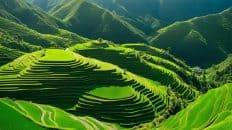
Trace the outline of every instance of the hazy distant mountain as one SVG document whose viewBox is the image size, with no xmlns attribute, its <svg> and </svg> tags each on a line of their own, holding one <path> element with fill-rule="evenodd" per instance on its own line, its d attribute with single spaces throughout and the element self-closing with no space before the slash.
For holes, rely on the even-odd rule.
<svg viewBox="0 0 232 130">
<path fill-rule="evenodd" d="M 111 11 L 115 12 L 120 15 L 125 17 L 126 20 L 132 24 L 142 30 L 146 33 L 149 34 L 162 27 L 168 24 L 172 23 L 176 21 L 185 20 L 193 17 L 198 16 L 206 15 L 210 13 L 214 13 L 222 11 L 227 8 L 231 6 L 232 6 L 232 0 L 90 0 L 88 1 L 94 2 Z"/>
<path fill-rule="evenodd" d="M 220 13 L 194 18 L 187 21 L 177 22 L 167 27 L 163 28 L 159 30 L 157 35 L 151 40 L 154 46 L 161 48 L 167 49 L 176 56 L 185 60 L 189 64 L 193 66 L 199 65 L 203 67 L 208 67 L 213 64 L 217 64 L 218 63 L 227 57 L 227 54 L 232 53 L 232 9 L 230 8 Z"/>
<path fill-rule="evenodd" d="M 170 23 L 178 20 L 182 20 L 194 17 L 195 16 L 199 16 L 217 12 L 221 11 L 231 6 L 232 6 L 232 1 L 230 0 L 88 0 L 94 2 L 95 2 L 112 11 L 114 11 L 121 15 L 125 16 L 129 15 L 130 16 L 140 17 L 141 16 L 151 15 L 151 16 L 162 20 L 163 21 Z"/>
</svg>

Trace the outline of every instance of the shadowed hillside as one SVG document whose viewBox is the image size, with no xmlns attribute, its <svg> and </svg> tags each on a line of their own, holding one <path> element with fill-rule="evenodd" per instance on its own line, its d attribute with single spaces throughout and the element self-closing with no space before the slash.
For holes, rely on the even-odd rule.
<svg viewBox="0 0 232 130">
<path fill-rule="evenodd" d="M 52 15 L 63 20 L 68 26 L 69 24 L 69 30 L 73 32 L 77 33 L 86 37 L 97 39 L 95 38 L 102 38 L 110 40 L 118 43 L 123 42 L 140 42 L 138 41 L 144 42 L 146 41 L 143 33 L 139 30 L 120 18 L 119 16 L 108 11 L 107 11 L 100 7 L 85 1 L 86 0 L 73 0 L 71 1 L 66 3 L 65 5 L 59 6 L 53 9 L 50 13 Z"/>
<path fill-rule="evenodd" d="M 67 47 L 77 42 L 80 42 L 88 40 L 87 39 L 73 33 L 69 32 L 68 31 L 59 29 L 57 33 L 60 33 L 56 35 L 48 34 L 43 34 L 31 29 L 26 26 L 22 24 L 17 23 L 4 18 L 0 17 L 0 32 L 1 30 L 0 37 L 1 41 L 0 42 L 1 45 L 10 48 L 18 50 L 25 52 L 30 52 L 41 49 L 44 47 Z"/>
<path fill-rule="evenodd" d="M 182 59 L 186 61 L 186 63 L 192 66 L 196 66 L 207 67 L 211 66 L 212 64 L 216 64 L 222 61 L 226 58 L 228 54 L 232 52 L 232 48 L 231 43 L 232 39 L 232 9 L 230 8 L 220 13 L 209 15 L 201 17 L 197 17 L 189 20 L 181 22 L 177 22 L 167 27 L 163 28 L 159 30 L 157 35 L 151 40 L 154 46 L 165 49 L 169 50 L 169 52 L 173 54 L 177 57 Z"/>
</svg>

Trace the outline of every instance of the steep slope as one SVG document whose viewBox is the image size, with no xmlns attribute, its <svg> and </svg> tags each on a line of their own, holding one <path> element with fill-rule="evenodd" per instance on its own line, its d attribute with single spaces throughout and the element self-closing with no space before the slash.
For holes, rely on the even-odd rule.
<svg viewBox="0 0 232 130">
<path fill-rule="evenodd" d="M 0 100 L 0 109 L 1 129 L 6 130 L 49 130 L 54 129 L 71 130 L 69 129 L 76 130 L 94 130 L 98 129 L 105 130 L 115 130 L 122 129 L 117 126 L 97 121 L 96 119 L 89 117 L 77 117 L 66 112 L 62 110 L 51 106 L 31 103 L 32 102 L 20 101 L 14 101 L 9 99 L 3 98 L 1 99 Z M 14 121 L 11 120 L 14 119 Z"/>
<path fill-rule="evenodd" d="M 231 96 L 232 90 L 232 84 L 226 84 L 219 88 L 212 90 L 211 90 L 206 94 L 202 96 L 183 110 L 176 115 L 171 117 L 167 120 L 161 123 L 158 127 L 159 128 L 154 128 L 152 129 L 159 130 L 188 130 L 192 129 L 213 130 L 228 130 L 232 129 L 231 123 L 232 113 L 232 94 Z M 152 128 L 148 128 L 146 129 L 150 129 Z"/>
<path fill-rule="evenodd" d="M 123 20 L 118 16 L 95 5 L 85 1 L 86 0 L 72 0 L 64 5 L 60 6 L 57 7 L 50 12 L 50 14 L 61 19 L 68 25 L 69 25 L 69 30 L 73 32 L 77 33 L 86 37 L 97 39 L 95 38 L 102 38 L 110 40 L 118 43 L 127 42 L 146 42 L 146 41 L 142 32 L 127 22 Z"/>
<path fill-rule="evenodd" d="M 105 8 L 121 16 L 122 16 L 122 18 L 134 26 L 138 28 L 148 35 L 154 33 L 154 31 L 159 29 L 165 25 L 166 25 L 165 22 L 164 22 L 158 18 L 159 6 L 159 1 L 157 0 L 148 0 L 144 1 L 138 0 L 87 0 L 89 1 L 97 4 L 104 8 Z"/>
<path fill-rule="evenodd" d="M 232 81 L 232 55 L 230 54 L 228 58 L 222 62 L 220 64 L 211 66 L 207 71 L 206 71 L 208 75 L 207 74 L 207 79 L 217 84 L 218 85 L 220 85 L 224 83 L 231 83 Z"/>
<path fill-rule="evenodd" d="M 30 52 L 41 49 L 41 48 L 46 47 L 66 47 L 78 42 L 86 41 L 88 39 L 79 36 L 75 34 L 64 30 L 58 29 L 57 31 L 57 35 L 47 34 L 43 34 L 29 28 L 23 24 L 20 24 L 1 17 L 0 18 L 0 45 L 10 48 L 18 50 L 25 52 Z"/>
<path fill-rule="evenodd" d="M 65 26 L 62 22 L 55 18 L 47 14 L 38 8 L 30 4 L 26 3 L 26 1 L 22 0 L 0 0 L 0 5 L 1 12 L 5 12 L 3 13 L 1 13 L 1 17 L 13 19 L 28 26 L 28 27 L 38 31 L 38 32 L 45 33 L 54 34 L 58 32 L 58 27 L 65 27 Z"/>
<path fill-rule="evenodd" d="M 211 66 L 212 64 L 216 64 L 220 62 L 226 58 L 228 54 L 232 52 L 232 48 L 231 44 L 232 40 L 232 9 L 230 8 L 220 13 L 209 15 L 202 17 L 198 17 L 182 22 L 177 22 L 167 27 L 161 29 L 156 33 L 158 33 L 151 41 L 153 45 L 159 48 L 167 49 L 168 50 L 177 57 L 178 57 L 186 61 L 186 63 L 192 66 L 196 66 L 207 67 Z"/>
</svg>

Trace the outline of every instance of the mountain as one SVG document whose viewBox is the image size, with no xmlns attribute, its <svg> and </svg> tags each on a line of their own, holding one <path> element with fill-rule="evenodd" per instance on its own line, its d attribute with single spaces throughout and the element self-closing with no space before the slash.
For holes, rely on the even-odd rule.
<svg viewBox="0 0 232 130">
<path fill-rule="evenodd" d="M 46 33 L 53 34 L 57 33 L 58 29 L 56 28 L 61 27 L 63 27 L 64 29 L 65 26 L 61 21 L 47 14 L 40 9 L 30 4 L 29 4 L 23 0 L 10 0 L 4 1 L 6 0 L 0 0 L 0 8 L 1 12 L 3 12 L 0 16 L 6 18 L 11 19 L 9 20 L 14 20 L 19 23 L 22 23 L 26 25 L 30 28 L 42 33 Z"/>
<path fill-rule="evenodd" d="M 192 66 L 208 67 L 213 64 L 217 64 L 222 61 L 226 58 L 228 54 L 232 52 L 232 48 L 231 44 L 232 40 L 232 9 L 230 8 L 218 14 L 213 14 L 201 17 L 197 17 L 186 21 L 181 22 L 177 22 L 171 25 L 166 27 L 159 30 L 155 36 L 151 39 L 151 43 L 155 46 L 159 48 L 167 49 L 168 50 L 177 57 L 183 59 L 188 64 Z"/>
<path fill-rule="evenodd" d="M 31 52 L 42 49 L 44 47 L 66 47 L 78 42 L 86 41 L 87 39 L 76 34 L 62 29 L 60 29 L 58 25 L 65 25 L 61 21 L 47 14 L 40 9 L 32 5 L 27 3 L 23 0 L 10 0 L 6 1 L 4 0 L 0 0 L 0 11 L 1 9 L 0 18 L 0 45 L 6 48 L 15 50 L 21 52 Z M 11 57 L 12 59 L 17 57 Z"/>
<path fill-rule="evenodd" d="M 225 84 L 223 86 L 213 90 L 211 90 L 207 93 L 192 103 L 186 108 L 180 112 L 159 124 L 159 121 L 157 120 L 154 121 L 153 124 L 148 124 L 143 127 L 143 129 L 152 129 L 152 127 L 156 130 L 188 130 L 192 129 L 213 130 L 230 130 L 232 127 L 231 125 L 232 121 L 231 122 L 232 114 L 232 109 L 231 105 L 232 97 L 231 92 L 232 94 L 232 84 Z M 162 117 L 160 117 L 160 120 L 162 120 Z M 153 125 L 156 124 L 156 126 Z"/>
<path fill-rule="evenodd" d="M 226 9 L 227 8 L 232 6 L 232 1 L 230 0 L 196 0 L 187 0 L 189 1 L 183 0 L 148 0 L 144 1 L 138 0 L 90 0 L 88 1 L 94 2 L 111 11 L 115 11 L 119 15 L 132 18 L 134 20 L 138 19 L 142 20 L 143 17 L 148 16 L 158 19 L 166 23 L 171 23 L 176 21 L 185 20 L 194 17 L 199 16 L 206 15 L 210 13 L 214 13 L 219 12 Z"/>
<path fill-rule="evenodd" d="M 86 37 L 94 39 L 101 38 L 107 39 L 118 43 L 125 42 L 146 42 L 145 36 L 142 31 L 141 31 L 122 19 L 118 16 L 95 5 L 85 1 L 86 0 L 73 0 L 69 2 L 67 2 L 61 6 L 57 6 L 50 11 L 50 14 L 55 17 L 62 19 L 65 24 L 68 25 L 68 30 L 76 33 Z"/>
</svg>

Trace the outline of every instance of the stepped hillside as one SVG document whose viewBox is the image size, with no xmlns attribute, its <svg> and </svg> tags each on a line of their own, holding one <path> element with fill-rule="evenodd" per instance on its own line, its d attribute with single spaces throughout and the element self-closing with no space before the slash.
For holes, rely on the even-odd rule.
<svg viewBox="0 0 232 130">
<path fill-rule="evenodd" d="M 231 83 L 232 81 L 232 55 L 230 54 L 227 59 L 222 62 L 221 63 L 217 65 L 213 65 L 213 66 L 206 70 L 207 75 L 207 79 L 213 82 L 218 85 L 225 83 Z"/>
<path fill-rule="evenodd" d="M 124 127 L 132 127 L 142 123 L 146 123 L 162 115 L 167 117 L 177 112 L 186 106 L 190 102 L 194 100 L 204 88 L 196 85 L 205 83 L 199 78 L 195 76 L 187 66 L 174 60 L 170 61 L 157 56 L 146 54 L 135 58 L 135 54 L 143 53 L 131 49 L 119 46 L 110 42 L 104 41 L 100 43 L 95 40 L 89 43 L 79 44 L 66 50 L 52 49 L 48 49 L 24 55 L 5 65 L 0 68 L 0 93 L 1 97 L 7 97 L 24 100 L 31 101 L 38 103 L 49 104 L 63 109 L 78 116 L 91 116 L 101 121 L 114 123 Z M 84 54 L 85 51 L 95 55 L 98 49 L 102 49 L 102 56 L 111 56 L 120 61 L 117 63 L 112 61 L 110 62 L 100 58 L 94 59 L 89 55 Z M 133 65 L 130 70 L 124 60 L 129 60 Z M 157 53 L 169 57 L 165 52 L 157 48 Z M 141 69 L 146 71 L 139 73 Z M 73 50 L 78 53 L 70 51 Z M 101 59 L 101 61 L 96 59 Z"/>
<path fill-rule="evenodd" d="M 123 20 L 117 15 L 108 11 L 107 11 L 100 7 L 94 4 L 89 3 L 84 0 L 72 0 L 72 1 L 65 3 L 65 5 L 55 7 L 50 13 L 51 15 L 61 19 L 69 26 L 69 31 L 71 31 L 86 37 L 94 39 L 101 38 L 107 39 L 113 41 L 117 43 L 126 42 L 146 42 L 143 32 L 133 26 L 127 22 Z"/>
<path fill-rule="evenodd" d="M 158 34 L 154 37 L 153 37 L 151 41 L 155 47 L 166 49 L 177 57 L 183 59 L 188 64 L 192 66 L 208 67 L 213 64 L 217 64 L 222 61 L 226 58 L 228 54 L 232 52 L 232 48 L 231 44 L 232 40 L 232 9 L 230 8 L 218 14 L 213 14 L 201 17 L 197 17 L 189 20 L 181 22 L 177 22 L 167 27 L 161 29 L 157 32 Z"/>
<path fill-rule="evenodd" d="M 203 89 L 202 82 L 199 82 L 199 77 L 195 75 L 193 71 L 187 66 L 163 50 L 159 49 L 143 44 L 132 44 L 116 45 L 106 41 L 97 40 L 81 44 L 78 44 L 70 49 L 81 54 L 87 57 L 95 58 L 103 61 L 112 63 L 131 72 L 153 80 L 158 81 L 163 84 L 169 86 L 174 87 L 180 86 L 188 88 L 189 85 L 193 87 L 195 86 L 199 90 Z M 145 50 L 140 50 L 147 47 L 150 48 L 150 54 Z M 138 46 L 137 50 L 132 46 Z"/>
<path fill-rule="evenodd" d="M 100 122 L 97 120 L 93 118 L 85 116 L 86 117 L 78 117 L 70 114 L 60 109 L 51 106 L 31 103 L 32 102 L 20 101 L 21 100 L 15 101 L 6 98 L 2 98 L 1 100 L 0 98 L 0 111 L 1 117 L 0 115 L 1 123 L 1 129 L 4 130 L 46 130 L 57 129 L 68 130 L 72 129 L 79 130 L 94 130 L 98 129 L 105 130 L 118 130 L 123 128 L 118 127 L 118 126 L 106 123 Z M 14 121 L 11 120 L 14 119 Z"/>
<path fill-rule="evenodd" d="M 82 42 L 87 40 L 87 39 L 73 33 L 69 32 L 68 31 L 59 29 L 59 34 L 55 35 L 49 34 L 43 34 L 31 29 L 26 26 L 22 24 L 17 23 L 4 18 L 0 17 L 0 45 L 3 46 L 21 51 L 26 52 L 30 52 L 41 49 L 44 47 L 63 47 L 63 48 L 74 44 L 77 42 Z"/>
<path fill-rule="evenodd" d="M 231 92 L 232 94 L 232 84 L 226 84 L 219 88 L 210 91 L 201 97 L 191 104 L 185 109 L 161 123 L 161 124 L 156 123 L 152 123 L 158 125 L 158 128 L 156 128 L 150 124 L 146 125 L 145 129 L 150 129 L 159 130 L 188 130 L 192 129 L 213 130 L 228 130 L 232 129 L 231 123 L 232 113 L 232 106 L 231 102 L 232 98 Z"/>
<path fill-rule="evenodd" d="M 61 108 L 76 115 L 86 116 L 85 115 L 94 117 L 102 121 L 117 123 L 125 127 L 130 127 L 153 120 L 156 116 L 161 115 L 167 112 L 169 107 L 174 109 L 174 106 L 170 103 L 166 88 L 159 83 L 133 74 L 129 72 L 125 72 L 121 69 L 114 65 L 96 60 L 84 57 L 78 54 L 75 54 L 67 49 L 67 51 L 55 49 L 47 49 L 47 50 L 35 52 L 21 57 L 8 64 L 1 67 L 0 76 L 0 93 L 1 97 L 8 97 L 53 105 Z M 116 91 L 117 91 L 117 95 L 110 95 Z M 105 93 L 110 93 L 107 95 L 103 94 Z M 192 96 L 196 96 L 193 92 Z"/>
</svg>

